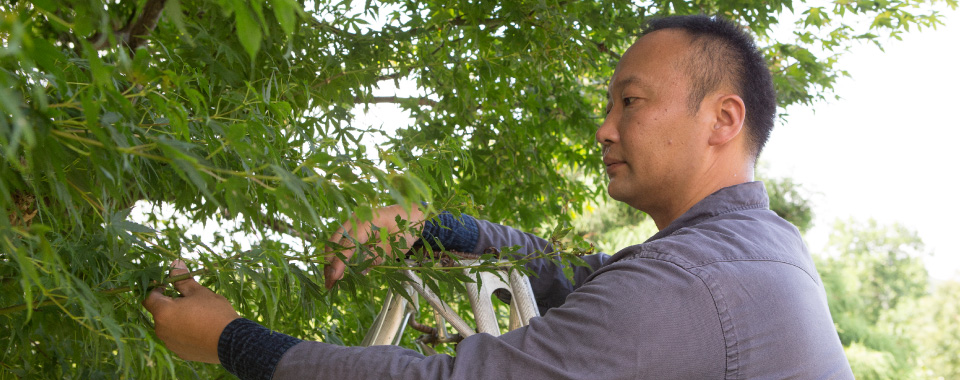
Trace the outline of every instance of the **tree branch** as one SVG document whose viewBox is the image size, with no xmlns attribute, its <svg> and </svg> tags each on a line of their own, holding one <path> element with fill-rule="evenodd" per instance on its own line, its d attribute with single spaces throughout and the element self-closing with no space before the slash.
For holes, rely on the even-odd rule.
<svg viewBox="0 0 960 380">
<path fill-rule="evenodd" d="M 377 78 L 377 81 L 395 80 L 403 77 L 404 75 L 400 72 L 398 72 L 393 74 L 383 75 Z"/>
<path fill-rule="evenodd" d="M 494 27 L 502 25 L 506 21 L 500 18 L 490 18 L 486 19 L 476 20 L 476 23 L 468 23 L 462 16 L 458 16 L 450 20 L 448 24 L 455 26 L 474 25 L 481 25 L 487 27 Z"/>
<path fill-rule="evenodd" d="M 211 270 L 204 268 L 184 274 L 165 278 L 160 281 L 151 281 L 150 288 L 172 283 L 195 276 L 207 274 Z M 126 286 L 124 287 L 112 288 L 99 291 L 100 294 L 110 295 L 131 292 L 135 287 Z M 27 309 L 27 304 L 20 304 L 2 308 L 0 308 L 0 315 L 10 314 L 22 311 Z M 57 301 L 52 299 L 33 304 L 33 309 L 36 310 L 42 307 L 57 304 Z M 54 298 L 67 299 L 68 297 L 60 295 L 55 295 L 52 294 L 48 297 Z"/>
<path fill-rule="evenodd" d="M 615 52 L 611 50 L 603 43 L 592 41 L 595 44 L 599 52 L 605 53 L 618 61 L 621 59 L 621 56 Z"/>
<path fill-rule="evenodd" d="M 267 221 L 269 227 L 275 231 L 280 233 L 284 233 L 308 242 L 313 243 L 316 241 L 316 237 L 311 233 L 298 230 L 293 226 L 285 221 L 278 219 L 264 217 Z"/>
<path fill-rule="evenodd" d="M 139 18 L 132 14 L 124 27 L 113 32 L 116 40 L 125 45 L 132 51 L 136 50 L 146 42 L 145 37 L 151 33 L 157 24 L 165 6 L 166 0 L 147 0 Z M 98 32 L 88 39 L 96 50 L 103 50 L 108 48 L 110 41 L 108 37 Z"/>
<path fill-rule="evenodd" d="M 136 23 L 132 25 L 129 31 L 129 40 L 127 44 L 131 50 L 135 50 L 146 42 L 145 36 L 149 35 L 156 27 L 165 5 L 166 0 L 148 0 L 140 17 Z"/>
<path fill-rule="evenodd" d="M 367 98 L 359 96 L 355 98 L 355 103 L 370 103 L 379 104 L 383 103 L 406 104 L 414 104 L 422 106 L 434 106 L 439 105 L 437 101 L 424 97 L 409 97 L 387 96 L 375 96 Z"/>
<path fill-rule="evenodd" d="M 274 231 L 283 234 L 287 234 L 300 239 L 311 243 L 315 243 L 317 239 L 315 235 L 311 233 L 298 230 L 292 225 L 283 220 L 270 217 L 266 215 L 260 214 L 258 216 L 260 220 L 265 221 L 267 226 Z M 220 211 L 225 218 L 229 219 L 233 219 L 233 216 L 228 209 L 221 209 Z"/>
<path fill-rule="evenodd" d="M 322 29 L 328 30 L 339 36 L 348 36 L 354 38 L 364 36 L 356 33 L 349 32 L 334 26 L 328 22 L 320 20 L 314 17 L 308 17 L 312 24 Z"/>
</svg>

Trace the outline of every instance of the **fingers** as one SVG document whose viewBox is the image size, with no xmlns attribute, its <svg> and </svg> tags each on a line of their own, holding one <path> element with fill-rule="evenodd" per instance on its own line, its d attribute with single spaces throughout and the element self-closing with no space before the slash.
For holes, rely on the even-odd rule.
<svg viewBox="0 0 960 380">
<path fill-rule="evenodd" d="M 331 236 L 331 241 L 342 247 L 335 249 L 328 245 L 325 249 L 326 251 L 325 260 L 327 263 L 324 267 L 325 288 L 331 289 L 337 281 L 342 278 L 347 264 L 336 254 L 339 252 L 345 260 L 349 260 L 355 253 L 355 249 L 350 249 L 354 244 L 348 236 L 359 239 L 359 237 L 354 236 L 352 232 L 353 228 L 353 221 L 348 221 Z M 360 228 L 358 230 L 362 231 L 364 229 Z"/>
<path fill-rule="evenodd" d="M 219 338 L 223 330 L 230 322 L 240 317 L 227 299 L 203 287 L 191 278 L 175 282 L 175 287 L 185 296 L 175 299 L 163 295 L 164 286 L 152 289 L 143 302 L 143 306 L 153 315 L 155 333 L 164 345 L 178 356 L 187 360 L 219 363 L 218 346 Z M 172 263 L 170 276 L 177 276 L 189 273 L 184 262 L 177 260 Z"/>
<path fill-rule="evenodd" d="M 345 268 L 344 264 L 335 253 L 334 248 L 333 250 L 329 244 L 325 248 L 325 253 L 324 260 L 326 264 L 324 266 L 324 271 L 325 287 L 328 289 L 332 288 L 333 284 L 342 277 L 342 273 Z M 345 225 L 339 228 L 331 237 L 331 242 L 336 241 L 338 245 L 343 239 L 345 233 L 344 229 Z"/>
<path fill-rule="evenodd" d="M 335 258 L 334 261 L 328 264 L 324 268 L 325 287 L 330 290 L 336 282 L 342 278 L 345 270 L 345 263 L 340 260 L 339 258 Z"/>
<path fill-rule="evenodd" d="M 164 286 L 160 286 L 153 289 L 149 292 L 146 298 L 142 301 L 142 305 L 152 314 L 156 314 L 161 310 L 163 306 L 172 301 L 172 298 L 163 295 Z"/>
<path fill-rule="evenodd" d="M 196 282 L 192 277 L 178 281 L 173 284 L 176 290 L 185 296 L 189 296 L 199 290 L 204 289 L 201 285 Z M 179 259 L 172 262 L 172 268 L 169 274 L 171 277 L 189 273 L 185 263 Z"/>
<path fill-rule="evenodd" d="M 372 270 L 374 266 L 378 266 L 384 262 L 384 258 L 379 256 L 375 257 L 370 267 L 368 267 L 361 272 L 362 275 L 366 275 Z"/>
<path fill-rule="evenodd" d="M 418 222 L 423 219 L 422 213 L 416 205 L 412 206 L 409 212 L 399 205 L 395 205 L 382 208 L 375 211 L 372 220 L 357 221 L 356 215 L 342 225 L 331 237 L 330 241 L 343 248 L 332 248 L 330 244 L 325 248 L 326 253 L 325 258 L 326 264 L 324 268 L 325 286 L 328 290 L 345 275 L 346 265 L 344 261 L 348 260 L 356 254 L 355 244 L 366 244 L 372 239 L 377 239 L 378 234 L 391 234 L 399 231 L 396 220 L 398 216 L 409 221 Z M 385 254 L 392 257 L 391 247 L 389 243 L 380 242 L 376 245 L 384 250 Z M 402 236 L 410 246 L 416 240 L 414 236 L 408 233 Z M 376 257 L 373 265 L 377 265 L 384 260 Z M 372 230 L 374 225 L 379 227 L 376 232 Z"/>
</svg>

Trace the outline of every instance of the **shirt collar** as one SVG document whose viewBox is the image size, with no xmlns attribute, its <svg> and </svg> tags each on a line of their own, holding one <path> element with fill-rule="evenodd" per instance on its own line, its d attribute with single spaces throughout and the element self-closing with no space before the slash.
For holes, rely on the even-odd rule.
<svg viewBox="0 0 960 380">
<path fill-rule="evenodd" d="M 727 187 L 718 190 L 700 201 L 666 227 L 650 238 L 645 242 L 650 242 L 668 236 L 682 228 L 695 225 L 705 220 L 728 212 L 769 207 L 769 199 L 763 183 L 759 181 L 754 181 Z"/>
</svg>

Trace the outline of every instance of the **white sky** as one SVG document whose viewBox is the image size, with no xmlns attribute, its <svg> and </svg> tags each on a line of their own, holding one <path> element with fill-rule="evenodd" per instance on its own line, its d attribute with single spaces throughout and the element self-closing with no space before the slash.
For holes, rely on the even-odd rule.
<svg viewBox="0 0 960 380">
<path fill-rule="evenodd" d="M 960 277 L 960 204 L 957 199 L 960 186 L 960 117 L 960 64 L 960 11 L 945 11 L 945 26 L 905 34 L 902 41 L 891 40 L 885 44 L 886 53 L 871 45 L 858 46 L 841 59 L 841 65 L 853 75 L 836 83 L 836 92 L 842 99 L 819 103 L 811 107 L 791 107 L 786 123 L 777 126 L 761 159 L 768 167 L 767 173 L 772 176 L 790 176 L 815 193 L 815 228 L 807 234 L 811 251 L 820 251 L 836 218 L 874 219 L 886 224 L 897 222 L 917 231 L 933 254 L 925 260 L 932 277 L 942 279 Z"/>
</svg>

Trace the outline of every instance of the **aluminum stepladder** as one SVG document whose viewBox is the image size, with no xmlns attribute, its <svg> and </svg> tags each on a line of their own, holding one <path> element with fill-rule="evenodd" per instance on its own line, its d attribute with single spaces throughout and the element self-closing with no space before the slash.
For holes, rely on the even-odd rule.
<svg viewBox="0 0 960 380">
<path fill-rule="evenodd" d="M 381 345 L 399 345 L 404 329 L 408 325 L 424 333 L 415 341 L 427 356 L 437 352 L 429 345 L 439 343 L 456 342 L 477 333 L 485 333 L 499 337 L 501 330 L 491 298 L 495 291 L 507 291 L 510 295 L 510 315 L 506 332 L 527 325 L 532 317 L 540 316 L 528 277 L 518 271 L 505 267 L 501 267 L 494 272 L 484 271 L 479 273 L 480 283 L 472 282 L 464 284 L 477 326 L 473 328 L 431 290 L 423 284 L 422 279 L 410 269 L 400 271 L 411 280 L 402 287 L 412 302 L 390 290 L 384 299 L 383 306 L 360 345 L 366 346 Z M 427 302 L 433 310 L 436 327 L 423 326 L 414 319 L 419 310 L 419 298 Z M 482 263 L 478 260 L 460 260 L 459 265 L 470 267 L 477 267 Z M 456 330 L 457 334 L 448 334 L 446 327 L 447 322 Z M 476 273 L 469 273 L 469 269 L 463 269 L 468 276 L 475 277 Z"/>
</svg>

